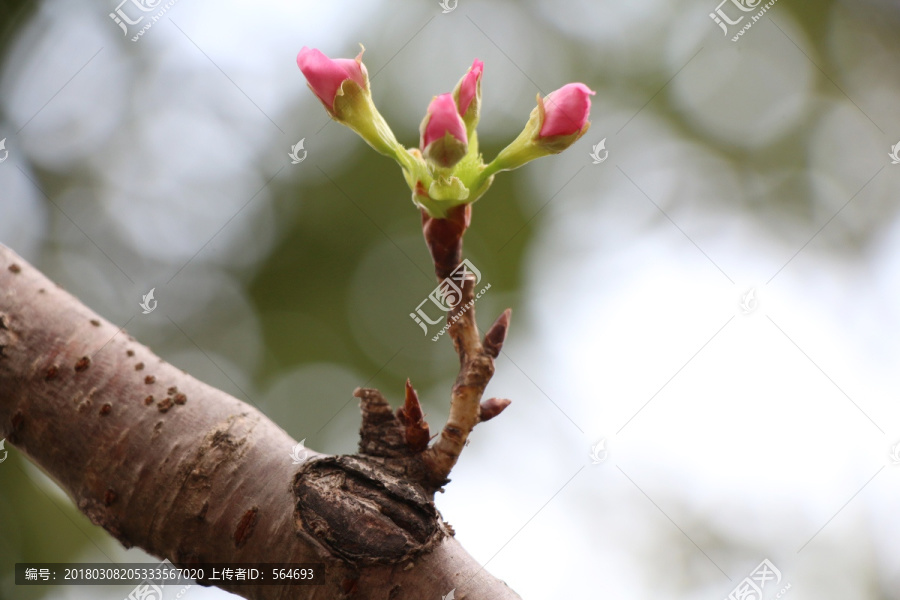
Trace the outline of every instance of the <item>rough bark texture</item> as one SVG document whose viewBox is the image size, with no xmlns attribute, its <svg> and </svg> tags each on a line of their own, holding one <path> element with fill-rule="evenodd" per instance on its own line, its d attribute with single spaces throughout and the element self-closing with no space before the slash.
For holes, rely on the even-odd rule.
<svg viewBox="0 0 900 600">
<path fill-rule="evenodd" d="M 396 415 L 377 390 L 357 390 L 364 416 L 359 456 L 329 457 L 310 451 L 303 465 L 294 465 L 289 455 L 296 441 L 254 408 L 164 362 L 122 330 L 98 316 L 11 251 L 0 244 L 0 436 L 52 475 L 84 513 L 127 547 L 135 546 L 176 563 L 325 563 L 325 585 L 236 587 L 229 590 L 251 599 L 438 599 L 455 589 L 456 600 L 520 598 L 486 571 L 458 544 L 432 504 L 433 491 L 443 485 L 473 425 L 498 413 L 509 401 L 479 401 L 509 321 L 505 312 L 481 343 L 470 311 L 450 330 L 461 359 L 460 375 L 454 388 L 450 419 L 434 446 L 422 448 L 422 420 L 411 397 Z"/>
</svg>

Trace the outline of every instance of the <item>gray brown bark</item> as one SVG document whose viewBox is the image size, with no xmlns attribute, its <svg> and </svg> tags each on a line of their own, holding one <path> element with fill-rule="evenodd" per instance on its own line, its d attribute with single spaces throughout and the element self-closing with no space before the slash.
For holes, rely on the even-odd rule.
<svg viewBox="0 0 900 600">
<path fill-rule="evenodd" d="M 454 588 L 456 599 L 511 599 L 520 597 L 486 571 L 458 544 L 434 508 L 431 495 L 445 480 L 473 424 L 496 415 L 509 401 L 492 400 L 478 405 L 508 324 L 508 313 L 489 332 L 483 345 L 472 335 L 473 315 L 452 333 L 458 350 L 462 346 L 460 379 L 454 389 L 454 404 L 464 437 L 447 441 L 436 472 L 425 458 L 439 451 L 422 447 L 413 410 L 396 415 L 376 390 L 357 390 L 364 409 L 363 454 L 351 457 L 328 457 L 311 451 L 303 465 L 294 465 L 288 456 L 296 441 L 254 408 L 166 363 L 115 325 L 98 316 L 10 250 L 0 244 L 0 436 L 50 474 L 87 516 L 127 547 L 136 546 L 179 565 L 202 563 L 325 563 L 324 586 L 221 587 L 250 599 L 439 599 Z M 489 373 L 476 376 L 467 363 Z M 406 436 L 417 437 L 413 446 Z"/>
</svg>

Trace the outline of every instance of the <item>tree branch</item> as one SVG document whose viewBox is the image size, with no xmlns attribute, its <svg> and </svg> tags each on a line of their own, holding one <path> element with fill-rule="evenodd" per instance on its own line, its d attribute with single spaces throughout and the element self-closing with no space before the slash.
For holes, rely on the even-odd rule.
<svg viewBox="0 0 900 600">
<path fill-rule="evenodd" d="M 444 482 L 455 464 L 472 430 L 479 422 L 492 418 L 510 404 L 510 400 L 491 399 L 480 405 L 481 397 L 494 372 L 493 359 L 497 357 L 502 347 L 509 325 L 511 312 L 509 308 L 501 314 L 489 330 L 482 345 L 475 320 L 474 277 L 469 273 L 464 281 L 462 299 L 447 316 L 450 326 L 449 332 L 460 360 L 460 370 L 452 390 L 450 414 L 448 420 L 435 444 L 426 451 L 424 459 L 430 470 L 433 480 Z"/>
<path fill-rule="evenodd" d="M 452 391 L 449 417 L 436 442 L 430 448 L 425 445 L 429 430 L 421 411 L 416 393 L 407 380 L 405 404 L 392 416 L 388 403 L 378 391 L 371 389 L 358 390 L 354 393 L 362 399 L 363 421 L 360 446 L 360 453 L 380 458 L 386 467 L 421 486 L 432 495 L 449 482 L 448 476 L 459 457 L 473 428 L 480 422 L 493 418 L 510 404 L 511 400 L 492 398 L 481 404 L 482 395 L 494 372 L 494 360 L 500 353 L 509 327 L 511 312 L 508 308 L 497 318 L 482 342 L 475 319 L 474 275 L 462 266 L 462 238 L 471 221 L 471 205 L 461 205 L 449 211 L 446 219 L 431 218 L 422 210 L 423 235 L 434 262 L 436 275 L 443 286 L 451 278 L 463 275 L 458 296 L 447 317 L 451 337 L 460 362 L 460 368 Z"/>
<path fill-rule="evenodd" d="M 473 311 L 462 315 L 451 330 L 462 363 L 448 422 L 433 450 L 421 448 L 422 422 L 414 392 L 408 395 L 399 419 L 376 390 L 356 390 L 364 414 L 359 455 L 331 457 L 311 451 L 302 465 L 293 465 L 288 454 L 296 442 L 258 410 L 168 364 L 116 326 L 98 316 L 11 251 L 0 244 L 0 434 L 52 476 L 94 523 L 103 527 L 126 547 L 136 546 L 179 565 L 206 563 L 325 563 L 321 586 L 220 586 L 250 599 L 436 599 L 456 588 L 456 598 L 504 600 L 520 597 L 486 572 L 458 543 L 432 504 L 434 478 L 444 481 L 473 425 L 497 413 L 502 400 L 477 406 L 508 325 L 508 312 L 501 316 L 481 344 L 478 340 Z"/>
</svg>

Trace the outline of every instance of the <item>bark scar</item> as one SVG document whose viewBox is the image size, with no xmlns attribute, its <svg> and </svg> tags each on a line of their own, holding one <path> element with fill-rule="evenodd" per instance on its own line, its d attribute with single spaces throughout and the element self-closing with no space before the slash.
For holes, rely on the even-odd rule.
<svg viewBox="0 0 900 600">
<path fill-rule="evenodd" d="M 335 456 L 307 461 L 296 475 L 293 488 L 296 504 L 297 527 L 315 538 L 333 554 L 351 564 L 400 563 L 434 548 L 448 533 L 436 508 L 422 487 L 392 473 L 378 459 L 368 459 L 357 456 Z"/>
<path fill-rule="evenodd" d="M 236 548 L 240 548 L 244 546 L 246 542 L 252 534 L 258 519 L 259 506 L 255 506 L 245 512 L 238 524 L 234 533 L 234 539 Z"/>
</svg>

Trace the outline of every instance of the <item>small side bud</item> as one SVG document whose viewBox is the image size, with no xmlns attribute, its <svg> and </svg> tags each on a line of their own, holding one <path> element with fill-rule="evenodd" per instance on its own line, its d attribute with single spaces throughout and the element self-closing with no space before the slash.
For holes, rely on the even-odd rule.
<svg viewBox="0 0 900 600">
<path fill-rule="evenodd" d="M 507 399 L 491 398 L 480 403 L 480 421 L 483 422 L 490 420 L 498 415 L 507 407 L 511 404 L 511 400 Z"/>
<path fill-rule="evenodd" d="M 506 337 L 510 323 L 511 313 L 511 309 L 508 308 L 499 316 L 487 332 L 485 336 L 483 345 L 486 353 L 494 359 L 499 355 Z"/>
<path fill-rule="evenodd" d="M 412 452 L 420 452 L 426 448 L 430 439 L 430 431 L 421 408 L 416 392 L 407 378 L 405 389 L 405 399 L 404 406 L 397 410 L 397 417 L 405 427 L 405 437 L 407 445 Z"/>
</svg>

